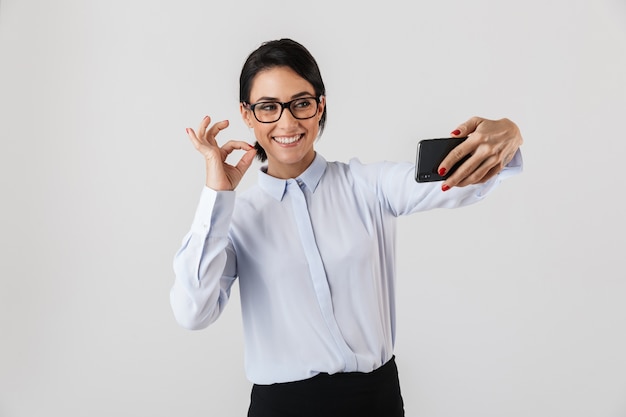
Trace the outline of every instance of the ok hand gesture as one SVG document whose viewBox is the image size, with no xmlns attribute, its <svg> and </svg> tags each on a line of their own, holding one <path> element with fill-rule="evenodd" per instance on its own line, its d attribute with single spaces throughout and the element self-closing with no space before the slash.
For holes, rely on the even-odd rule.
<svg viewBox="0 0 626 417">
<path fill-rule="evenodd" d="M 217 191 L 234 190 L 253 161 L 256 151 L 253 146 L 245 142 L 232 140 L 227 142 L 221 147 L 217 144 L 216 137 L 220 131 L 227 128 L 230 123 L 226 120 L 218 122 L 209 128 L 211 121 L 211 117 L 207 116 L 201 121 L 197 134 L 192 128 L 187 128 L 186 131 L 195 148 L 202 154 L 205 159 L 206 167 L 206 186 Z M 241 158 L 235 166 L 231 165 L 225 162 L 228 155 L 237 149 L 244 150 L 245 154 Z"/>
</svg>

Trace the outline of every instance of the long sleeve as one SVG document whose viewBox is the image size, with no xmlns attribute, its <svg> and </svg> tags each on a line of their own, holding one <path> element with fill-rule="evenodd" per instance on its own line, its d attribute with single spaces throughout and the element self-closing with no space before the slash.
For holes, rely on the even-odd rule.
<svg viewBox="0 0 626 417">
<path fill-rule="evenodd" d="M 189 329 L 200 329 L 206 327 L 218 318 L 228 301 L 231 287 L 236 277 L 236 258 L 228 236 L 235 199 L 235 192 L 217 192 L 205 187 L 202 192 L 191 229 L 184 238 L 181 246 L 174 259 L 173 266 L 175 274 L 175 281 L 170 293 L 170 300 L 175 318 L 180 325 Z"/>
<path fill-rule="evenodd" d="M 511 162 L 498 174 L 485 183 L 462 187 L 455 187 L 445 193 L 440 190 L 441 182 L 417 183 L 414 179 L 414 173 L 415 165 L 411 163 L 395 163 L 383 162 L 376 164 L 364 165 L 354 159 L 350 161 L 350 168 L 361 183 L 376 194 L 384 207 L 395 216 L 405 215 L 437 208 L 453 208 L 465 206 L 481 201 L 503 180 L 522 171 L 523 164 L 521 152 L 518 150 Z"/>
</svg>

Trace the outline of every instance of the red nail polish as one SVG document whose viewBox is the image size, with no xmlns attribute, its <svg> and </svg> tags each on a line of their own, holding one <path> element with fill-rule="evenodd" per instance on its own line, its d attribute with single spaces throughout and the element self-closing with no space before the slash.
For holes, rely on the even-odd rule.
<svg viewBox="0 0 626 417">
<path fill-rule="evenodd" d="M 455 130 L 451 132 L 452 135 L 456 136 L 460 135 L 461 131 L 458 129 Z"/>
<path fill-rule="evenodd" d="M 444 192 L 449 190 L 450 188 L 447 184 L 443 184 L 441 188 Z"/>
<path fill-rule="evenodd" d="M 447 171 L 446 168 L 440 168 L 438 172 L 439 176 L 443 176 L 445 175 Z"/>
</svg>

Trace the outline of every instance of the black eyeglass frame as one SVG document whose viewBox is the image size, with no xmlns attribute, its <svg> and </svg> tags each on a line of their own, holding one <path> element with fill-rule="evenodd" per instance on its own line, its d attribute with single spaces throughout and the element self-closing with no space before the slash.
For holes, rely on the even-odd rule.
<svg viewBox="0 0 626 417">
<path fill-rule="evenodd" d="M 261 123 L 274 123 L 280 120 L 285 108 L 287 108 L 295 119 L 300 120 L 306 120 L 314 117 L 318 114 L 319 110 L 319 105 L 321 101 L 321 96 L 302 96 L 294 99 L 288 102 L 270 101 L 262 101 L 252 104 L 245 102 L 242 103 L 246 109 L 251 110 L 256 120 Z M 258 105 L 265 104 L 269 103 L 277 104 L 281 106 L 281 110 L 276 120 L 270 121 L 261 121 L 257 116 L 254 110 Z M 316 103 L 316 110 L 314 114 L 310 116 L 306 117 L 299 117 L 295 115 L 291 108 L 291 104 L 299 100 L 303 100 L 304 99 L 314 99 Z"/>
</svg>

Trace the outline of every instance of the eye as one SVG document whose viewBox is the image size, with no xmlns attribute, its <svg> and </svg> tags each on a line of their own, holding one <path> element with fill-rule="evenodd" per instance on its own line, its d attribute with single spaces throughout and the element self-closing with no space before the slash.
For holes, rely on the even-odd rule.
<svg viewBox="0 0 626 417">
<path fill-rule="evenodd" d="M 265 112 L 276 112 L 279 107 L 280 106 L 276 103 L 272 102 L 262 102 L 257 104 L 255 107 L 257 110 Z"/>
<path fill-rule="evenodd" d="M 300 99 L 295 101 L 293 104 L 293 108 L 298 109 L 305 109 L 313 105 L 314 100 L 310 98 L 303 98 L 305 99 Z"/>
</svg>

